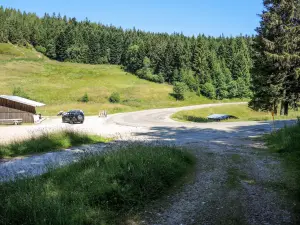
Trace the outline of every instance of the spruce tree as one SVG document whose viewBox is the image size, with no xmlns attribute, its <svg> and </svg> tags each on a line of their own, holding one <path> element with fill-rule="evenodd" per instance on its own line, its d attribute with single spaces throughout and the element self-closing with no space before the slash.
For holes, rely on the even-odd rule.
<svg viewBox="0 0 300 225">
<path fill-rule="evenodd" d="M 300 57 L 300 43 L 299 39 L 300 25 L 300 18 L 299 16 L 300 0 L 264 0 L 265 11 L 262 13 L 260 26 L 257 30 L 258 35 L 256 39 L 255 48 L 256 52 L 255 57 L 253 75 L 253 90 L 254 94 L 250 106 L 255 109 L 259 109 L 278 112 L 279 105 L 281 105 L 281 114 L 287 115 L 289 106 L 296 107 L 299 100 L 299 79 Z"/>
<path fill-rule="evenodd" d="M 201 84 L 209 83 L 213 82 L 211 80 L 211 77 L 209 71 L 208 59 L 209 55 L 209 50 L 207 45 L 207 41 L 205 40 L 203 36 L 199 35 L 197 39 L 197 40 L 196 46 L 193 58 L 194 59 L 193 64 L 193 68 Z"/>
</svg>

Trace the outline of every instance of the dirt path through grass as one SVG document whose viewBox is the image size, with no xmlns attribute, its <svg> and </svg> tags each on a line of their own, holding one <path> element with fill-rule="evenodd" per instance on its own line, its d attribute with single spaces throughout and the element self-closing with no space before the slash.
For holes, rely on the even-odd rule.
<svg viewBox="0 0 300 225">
<path fill-rule="evenodd" d="M 243 141 L 244 145 L 220 144 L 213 144 L 209 142 L 204 142 L 185 144 L 196 155 L 198 160 L 197 169 L 194 179 L 188 184 L 183 187 L 181 191 L 164 199 L 161 203 L 154 206 L 155 210 L 150 210 L 142 215 L 142 224 L 172 224 L 199 225 L 203 224 L 207 225 L 220 224 L 228 225 L 233 224 L 239 225 L 248 224 L 296 224 L 292 212 L 293 201 L 285 197 L 284 192 L 280 187 L 284 187 L 283 171 L 277 158 L 269 155 L 265 149 L 261 149 L 263 143 L 247 140 L 238 140 L 236 142 Z"/>
</svg>

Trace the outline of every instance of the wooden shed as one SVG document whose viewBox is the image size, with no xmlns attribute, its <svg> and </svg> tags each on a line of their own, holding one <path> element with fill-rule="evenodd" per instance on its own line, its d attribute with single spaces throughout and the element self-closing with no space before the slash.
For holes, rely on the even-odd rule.
<svg viewBox="0 0 300 225">
<path fill-rule="evenodd" d="M 25 123 L 33 123 L 35 122 L 36 112 L 36 107 L 40 107 L 45 105 L 45 104 L 34 101 L 24 98 L 16 96 L 0 95 L 0 119 L 4 120 L 7 119 L 22 119 L 24 124 Z"/>
</svg>

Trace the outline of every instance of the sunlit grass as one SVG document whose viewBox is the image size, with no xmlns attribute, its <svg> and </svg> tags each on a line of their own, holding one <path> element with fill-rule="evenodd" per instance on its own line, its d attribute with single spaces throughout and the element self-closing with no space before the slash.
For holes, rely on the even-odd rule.
<svg viewBox="0 0 300 225">
<path fill-rule="evenodd" d="M 33 178 L 0 184 L 0 220 L 1 224 L 75 224 L 126 224 L 126 220 L 141 210 L 147 204 L 151 201 L 161 197 L 194 168 L 195 160 L 194 156 L 187 152 L 174 147 L 156 146 L 133 144 L 105 154 L 104 156 L 95 156 L 86 158 L 74 164 L 58 169 L 52 171 L 40 177 Z"/>
<path fill-rule="evenodd" d="M 102 110 L 106 110 L 110 113 L 134 111 L 145 109 L 183 106 L 216 102 L 203 97 L 199 97 L 194 93 L 187 93 L 186 101 L 177 101 L 169 94 L 173 92 L 173 86 L 166 84 L 159 84 L 140 79 L 129 73 L 124 72 L 119 66 L 111 65 L 93 65 L 69 63 L 62 63 L 49 60 L 45 58 L 40 58 L 40 53 L 30 49 L 18 47 L 8 44 L 0 44 L 0 72 L 1 94 L 12 94 L 13 87 L 22 87 L 31 99 L 45 103 L 47 105 L 37 110 L 44 115 L 56 115 L 58 111 L 66 111 L 72 109 L 81 109 L 88 115 L 96 115 Z M 109 102 L 109 96 L 114 92 L 120 93 L 121 101 L 119 104 L 113 104 Z M 89 96 L 90 102 L 85 104 L 78 101 L 86 92 Z"/>
<path fill-rule="evenodd" d="M 225 121 L 267 121 L 273 119 L 271 113 L 254 111 L 247 106 L 247 104 L 240 105 L 236 105 L 222 106 L 212 107 L 194 110 L 185 111 L 181 111 L 177 113 L 172 116 L 173 119 L 181 121 L 200 122 L 209 122 L 206 117 L 212 114 L 226 114 L 237 117 L 237 119 L 230 119 Z M 289 116 L 278 116 L 280 115 L 275 116 L 275 120 L 294 119 L 298 117 L 296 116 L 300 116 L 300 112 L 290 110 Z"/>
<path fill-rule="evenodd" d="M 36 153 L 40 153 L 52 151 L 60 150 L 74 146 L 85 144 L 93 144 L 101 142 L 106 142 L 110 140 L 100 136 L 87 134 L 86 133 L 78 132 L 70 130 L 65 130 L 57 132 L 52 133 L 50 132 L 44 132 L 40 135 L 31 137 L 31 138 L 25 140 L 17 141 L 8 144 L 4 144 L 0 145 L 0 158 L 6 157 L 10 157 L 21 156 Z"/>
<path fill-rule="evenodd" d="M 283 160 L 286 169 L 284 176 L 287 181 L 284 187 L 285 191 L 294 201 L 293 208 L 297 217 L 297 221 L 300 221 L 300 188 L 299 190 L 300 184 L 300 124 L 299 119 L 296 125 L 290 127 L 286 127 L 282 129 L 267 135 L 264 137 L 269 148 L 273 153 L 277 153 Z"/>
</svg>

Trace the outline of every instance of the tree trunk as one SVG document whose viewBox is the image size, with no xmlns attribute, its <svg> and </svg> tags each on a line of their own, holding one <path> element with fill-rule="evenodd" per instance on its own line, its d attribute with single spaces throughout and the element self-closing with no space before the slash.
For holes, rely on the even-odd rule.
<svg viewBox="0 0 300 225">
<path fill-rule="evenodd" d="M 288 102 L 284 102 L 284 115 L 287 116 L 288 116 L 289 105 Z"/>
<path fill-rule="evenodd" d="M 280 115 L 282 115 L 280 116 L 284 115 L 284 101 L 281 101 Z"/>
<path fill-rule="evenodd" d="M 277 103 L 274 103 L 274 108 L 273 109 L 274 115 L 277 115 L 278 113 L 278 107 Z"/>
</svg>

